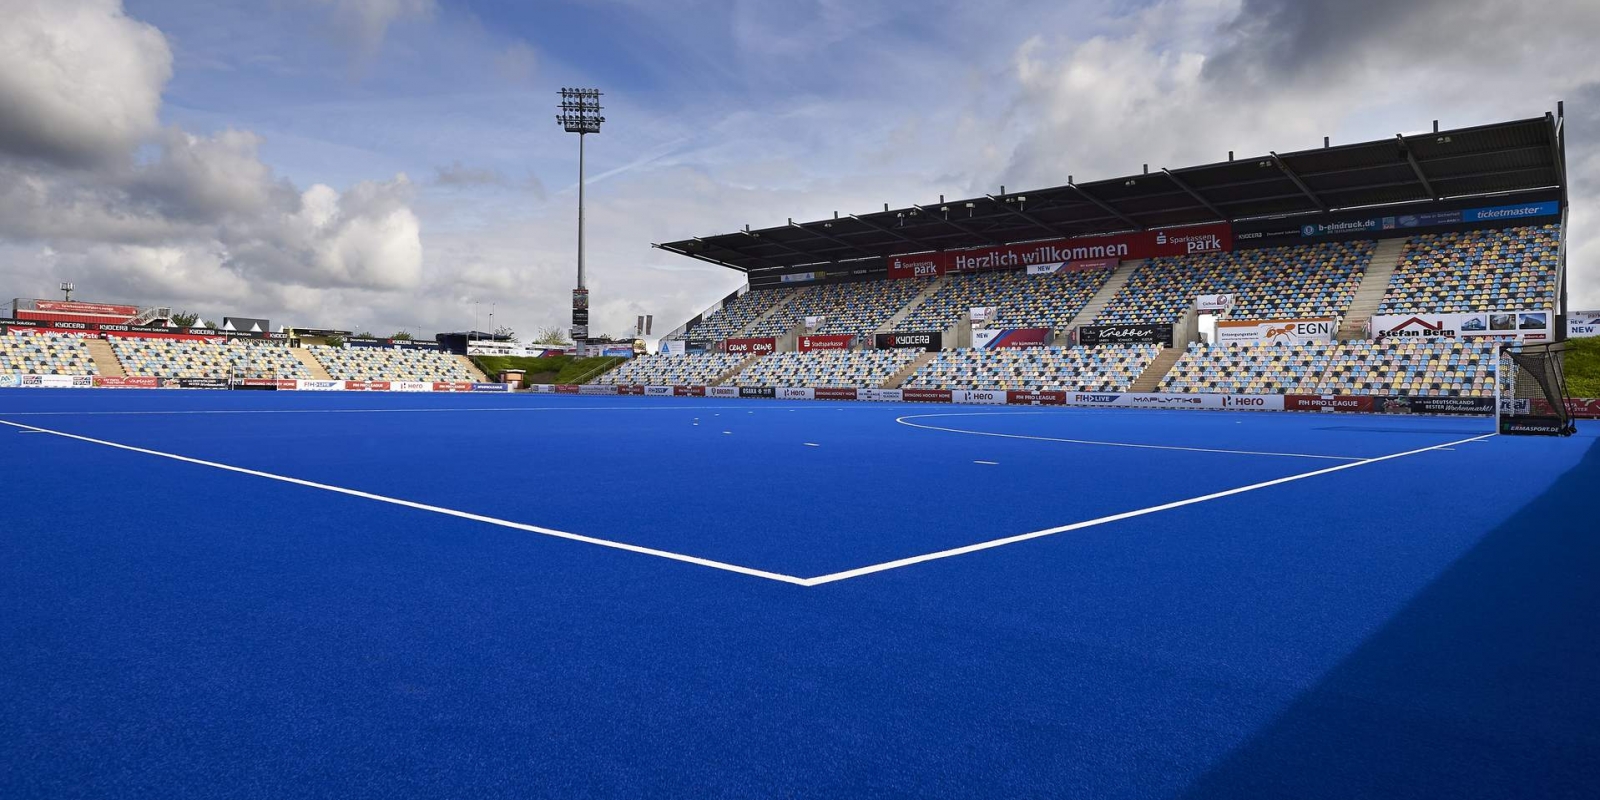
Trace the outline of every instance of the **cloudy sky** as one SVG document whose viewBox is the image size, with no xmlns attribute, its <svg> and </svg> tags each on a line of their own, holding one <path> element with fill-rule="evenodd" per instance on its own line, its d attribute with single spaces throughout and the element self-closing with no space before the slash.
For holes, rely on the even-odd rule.
<svg viewBox="0 0 1600 800">
<path fill-rule="evenodd" d="M 596 331 L 622 333 L 644 312 L 669 329 L 743 282 L 735 273 L 651 249 L 649 243 L 952 196 L 1086 180 L 1246 154 L 1386 137 L 1399 133 L 1541 115 L 1566 100 L 1574 207 L 1570 237 L 1574 305 L 1599 308 L 1600 60 L 1592 57 L 1600 5 L 1590 0 L 1162 0 L 1154 2 L 786 0 L 0 0 L 0 285 L 4 296 L 50 297 L 61 280 L 75 281 L 80 299 L 168 304 L 207 315 L 269 317 L 277 324 L 430 332 L 472 327 L 475 307 L 524 333 L 563 321 L 575 265 L 576 140 L 554 124 L 555 89 L 568 84 L 603 87 L 609 122 L 589 143 L 589 265 Z"/>
</svg>

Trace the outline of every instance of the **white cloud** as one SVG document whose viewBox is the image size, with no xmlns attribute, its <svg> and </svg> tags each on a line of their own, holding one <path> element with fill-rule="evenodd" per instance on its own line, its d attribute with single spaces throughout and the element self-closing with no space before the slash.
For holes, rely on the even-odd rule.
<svg viewBox="0 0 1600 800">
<path fill-rule="evenodd" d="M 342 32 L 349 36 L 363 55 L 370 56 L 381 46 L 390 27 L 397 22 L 409 19 L 427 18 L 437 10 L 434 0 L 311 0 L 316 3 L 330 8 L 334 22 Z"/>
<path fill-rule="evenodd" d="M 124 16 L 119 0 L 0 0 L 0 127 L 0 151 L 74 165 L 101 163 L 125 157 L 134 145 L 156 129 L 162 89 L 171 74 L 172 54 L 159 30 Z"/>
</svg>

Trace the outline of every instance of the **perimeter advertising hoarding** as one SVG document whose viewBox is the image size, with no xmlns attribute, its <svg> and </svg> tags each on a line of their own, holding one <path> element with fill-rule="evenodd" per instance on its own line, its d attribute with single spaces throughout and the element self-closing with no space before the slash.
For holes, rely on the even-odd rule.
<svg viewBox="0 0 1600 800">
<path fill-rule="evenodd" d="M 591 396 L 613 396 L 617 394 L 617 388 L 615 385 L 593 384 L 586 384 L 577 386 L 577 394 Z"/>
<path fill-rule="evenodd" d="M 906 388 L 899 390 L 902 400 L 916 402 L 936 402 L 947 403 L 951 402 L 952 390 L 943 389 Z"/>
<path fill-rule="evenodd" d="M 1049 271 L 1044 267 L 1085 262 L 1113 263 L 1121 260 L 1229 251 L 1233 249 L 1232 225 L 1227 222 L 1105 236 L 1082 237 L 964 250 L 888 257 L 887 261 L 889 278 L 929 277 L 942 274 L 1028 268 L 1030 272 Z"/>
<path fill-rule="evenodd" d="M 1007 403 L 1017 405 L 1064 405 L 1066 401 L 1066 395 L 1065 391 L 1047 390 L 1040 391 L 1018 390 L 1009 390 L 1007 394 Z"/>
<path fill-rule="evenodd" d="M 1153 408 L 1172 408 L 1282 411 L 1285 407 L 1283 395 L 1231 395 L 1209 394 L 1081 392 L 1065 392 L 1066 405 L 1083 406 Z"/>
<path fill-rule="evenodd" d="M 1119 344 L 1158 344 L 1169 347 L 1173 345 L 1172 325 L 1167 323 L 1134 323 L 1122 325 L 1082 325 L 1077 328 L 1078 344 L 1088 346 Z"/>
<path fill-rule="evenodd" d="M 775 352 L 775 337 L 755 337 L 751 338 L 728 339 L 723 342 L 723 351 L 728 353 L 765 355 Z"/>
<path fill-rule="evenodd" d="M 1009 397 L 1007 391 L 1000 389 L 975 389 L 973 390 L 952 390 L 950 394 L 950 401 L 954 403 L 968 404 L 1005 405 Z"/>
<path fill-rule="evenodd" d="M 1331 318 L 1310 318 L 1305 319 L 1222 321 L 1216 322 L 1216 334 L 1218 343 L 1259 343 L 1291 345 L 1332 342 L 1338 326 L 1337 321 Z"/>
<path fill-rule="evenodd" d="M 875 345 L 877 349 L 920 349 L 932 352 L 940 351 L 942 344 L 942 334 L 938 332 L 907 332 L 901 333 L 875 334 Z"/>
<path fill-rule="evenodd" d="M 673 396 L 674 390 L 672 386 L 656 385 L 648 385 L 644 387 L 643 394 L 646 396 L 659 396 L 668 397 Z"/>
<path fill-rule="evenodd" d="M 755 398 L 770 399 L 776 397 L 776 391 L 775 387 L 738 387 L 738 396 L 742 398 Z"/>
<path fill-rule="evenodd" d="M 1031 348 L 1048 346 L 1052 338 L 1052 331 L 1048 328 L 1022 328 L 1018 329 L 973 329 L 972 334 L 972 346 L 977 349 Z"/>
<path fill-rule="evenodd" d="M 792 400 L 810 400 L 815 399 L 814 389 L 806 387 L 778 387 L 776 394 L 777 399 Z"/>
<path fill-rule="evenodd" d="M 1567 337 L 1572 338 L 1582 338 L 1600 336 L 1600 311 L 1570 311 L 1567 317 Z"/>
<path fill-rule="evenodd" d="M 844 387 L 818 387 L 813 390 L 814 399 L 821 400 L 858 400 L 860 389 Z"/>
<path fill-rule="evenodd" d="M 855 336 L 847 334 L 840 335 L 809 335 L 800 337 L 798 343 L 798 349 L 801 353 L 816 350 L 849 350 L 853 345 Z"/>
<path fill-rule="evenodd" d="M 705 387 L 705 396 L 709 397 L 724 398 L 736 398 L 740 396 L 740 391 L 738 387 L 726 386 L 713 386 L 709 387 Z"/>
<path fill-rule="evenodd" d="M 862 401 L 885 402 L 901 402 L 904 398 L 902 389 L 861 388 L 857 390 L 857 399 Z"/>
<path fill-rule="evenodd" d="M 1370 322 L 1374 339 L 1403 338 L 1417 339 L 1487 337 L 1514 338 L 1530 341 L 1546 341 L 1552 337 L 1551 312 L 1542 311 L 1502 311 L 1436 314 L 1375 315 Z"/>
<path fill-rule="evenodd" d="M 132 376 L 93 376 L 92 385 L 99 388 L 160 388 L 162 382 L 156 377 Z"/>
<path fill-rule="evenodd" d="M 685 397 L 702 397 L 707 396 L 707 387 L 703 386 L 689 386 L 679 385 L 673 387 L 673 392 L 674 396 Z"/>
</svg>

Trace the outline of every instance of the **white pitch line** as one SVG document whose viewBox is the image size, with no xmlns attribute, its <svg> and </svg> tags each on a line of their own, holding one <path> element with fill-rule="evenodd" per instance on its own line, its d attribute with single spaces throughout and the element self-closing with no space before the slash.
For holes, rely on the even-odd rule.
<svg viewBox="0 0 1600 800">
<path fill-rule="evenodd" d="M 1209 448 L 1146 444 L 1063 438 L 993 432 L 975 431 L 914 423 L 907 420 L 946 417 L 993 416 L 1015 416 L 1034 413 L 1054 413 L 1050 412 L 975 412 L 971 413 L 925 414 L 898 417 L 895 422 L 914 428 L 963 434 L 1014 439 L 1129 448 L 1227 454 L 1267 456 L 1349 461 L 1360 461 L 1359 457 L 1351 457 L 1266 451 L 1254 451 L 1218 448 Z"/>
<path fill-rule="evenodd" d="M 1012 536 L 806 579 L 801 584 L 810 587 L 957 556 L 1156 513 L 1371 464 L 1487 439 L 1497 434 L 1491 433 L 1470 438 L 1394 454 L 1365 459 L 1312 471 L 1135 510 L 1033 532 Z"/>
<path fill-rule="evenodd" d="M 342 487 L 118 443 L 1 420 L 0 424 L 55 436 L 281 482 L 497 526 L 687 563 L 794 585 L 805 585 L 805 579 L 713 560 L 536 526 Z"/>
<path fill-rule="evenodd" d="M 972 463 L 986 465 L 998 465 L 998 462 L 992 461 L 980 460 L 976 460 Z"/>
</svg>

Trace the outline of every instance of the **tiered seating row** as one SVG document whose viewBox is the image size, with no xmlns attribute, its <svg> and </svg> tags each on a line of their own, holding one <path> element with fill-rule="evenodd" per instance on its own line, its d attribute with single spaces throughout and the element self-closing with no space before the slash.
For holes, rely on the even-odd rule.
<svg viewBox="0 0 1600 800">
<path fill-rule="evenodd" d="M 1428 313 L 1451 313 L 1548 309 L 1554 306 L 1555 277 L 1559 269 L 1560 225 L 1548 225 L 1415 236 L 1406 243 L 1379 310 L 1379 314 Z"/>
<path fill-rule="evenodd" d="M 867 351 L 835 351 L 800 353 L 780 353 L 762 357 L 734 377 L 734 384 L 740 386 L 862 387 L 879 387 L 897 372 L 904 368 L 919 355 L 920 351 L 905 349 Z"/>
<path fill-rule="evenodd" d="M 1233 294 L 1236 306 L 1225 316 L 1236 319 L 1272 319 L 1343 316 L 1351 304 L 1377 243 L 1370 241 L 1355 241 L 1149 259 L 1139 267 L 1095 321 L 1102 324 L 1172 323 L 1181 318 L 1200 294 Z"/>
<path fill-rule="evenodd" d="M 911 387 L 966 389 L 990 388 L 1016 390 L 1125 391 L 1152 362 L 1160 348 L 1155 345 L 1113 345 L 1115 346 L 989 350 L 967 349 L 943 352 L 934 360 L 920 367 L 904 385 Z"/>
<path fill-rule="evenodd" d="M 0 337 L 0 374 L 31 375 L 98 375 L 97 368 L 84 342 L 77 337 L 48 334 L 7 334 Z"/>
<path fill-rule="evenodd" d="M 308 379 L 313 376 L 284 345 L 249 344 L 238 340 L 223 345 L 207 342 L 150 338 L 112 337 L 110 341 L 114 353 L 128 376 L 172 378 L 285 378 Z"/>
<path fill-rule="evenodd" d="M 850 334 L 864 336 L 873 333 L 927 286 L 930 279 L 902 279 L 820 285 L 794 290 L 799 293 L 794 300 L 752 329 L 751 336 L 773 336 L 783 334 L 804 321 L 806 316 L 822 316 L 825 322 L 813 333 L 824 334 Z"/>
<path fill-rule="evenodd" d="M 1017 271 L 947 275 L 943 285 L 908 315 L 898 328 L 906 331 L 946 329 L 973 307 L 995 307 L 998 315 L 990 327 L 1064 329 L 1115 270 L 1103 269 L 1066 271 L 1042 275 L 1031 275 L 1024 271 Z"/>
<path fill-rule="evenodd" d="M 338 380 L 471 381 L 473 377 L 455 356 L 438 351 L 389 348 L 370 348 L 352 347 L 341 349 L 323 346 L 314 346 L 306 348 L 327 371 L 331 378 Z"/>
<path fill-rule="evenodd" d="M 718 311 L 707 317 L 685 334 L 688 338 L 703 341 L 717 341 L 731 337 L 777 303 L 790 297 L 794 289 L 774 289 L 770 290 L 749 291 L 730 302 Z"/>
<path fill-rule="evenodd" d="M 1240 344 L 1191 344 L 1161 383 L 1161 391 L 1242 394 L 1358 394 L 1445 397 L 1481 397 L 1493 395 L 1493 376 L 1496 346 L 1493 342 L 1464 340 L 1386 340 L 1308 344 L 1295 347 Z"/>
<path fill-rule="evenodd" d="M 715 353 L 698 355 L 654 355 L 638 357 L 598 377 L 593 383 L 632 385 L 706 385 L 736 366 L 747 356 L 740 354 Z"/>
</svg>

